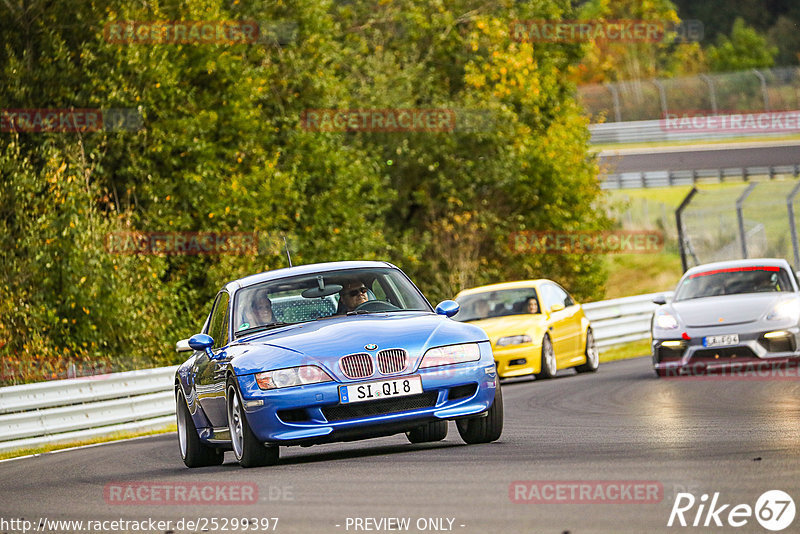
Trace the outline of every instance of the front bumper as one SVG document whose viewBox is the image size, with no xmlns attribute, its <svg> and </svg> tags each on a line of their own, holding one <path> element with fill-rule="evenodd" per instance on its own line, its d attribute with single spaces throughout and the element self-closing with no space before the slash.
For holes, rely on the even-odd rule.
<svg viewBox="0 0 800 534">
<path fill-rule="evenodd" d="M 493 347 L 494 357 L 497 366 L 498 374 L 501 378 L 507 378 L 530 375 L 541 371 L 541 344 L 525 343 L 525 344 L 505 346 L 503 347 Z"/>
<path fill-rule="evenodd" d="M 349 440 L 401 432 L 430 421 L 454 419 L 481 414 L 489 409 L 493 401 L 497 384 L 497 375 L 490 351 L 478 361 L 418 370 L 414 373 L 381 377 L 386 379 L 417 375 L 421 377 L 423 394 L 372 401 L 340 404 L 339 387 L 345 384 L 336 381 L 282 389 L 264 391 L 259 388 L 253 374 L 237 377 L 248 423 L 259 441 L 283 445 L 299 445 Z M 362 382 L 375 381 L 375 377 Z M 352 385 L 360 382 L 350 382 L 345 385 Z"/>
<path fill-rule="evenodd" d="M 663 331 L 654 332 L 651 347 L 654 368 L 661 376 L 676 376 L 690 374 L 714 374 L 714 370 L 727 368 L 732 371 L 776 367 L 800 362 L 800 329 L 797 325 L 786 328 L 760 329 L 741 330 L 741 327 L 731 326 L 725 327 L 686 329 L 685 331 L 690 340 L 683 339 L 673 331 L 666 335 Z M 722 335 L 733 334 L 738 335 L 739 344 L 713 347 L 705 347 L 704 342 L 705 337 Z M 783 332 L 786 334 L 768 338 L 764 334 Z M 670 346 L 680 342 L 680 346 Z"/>
</svg>

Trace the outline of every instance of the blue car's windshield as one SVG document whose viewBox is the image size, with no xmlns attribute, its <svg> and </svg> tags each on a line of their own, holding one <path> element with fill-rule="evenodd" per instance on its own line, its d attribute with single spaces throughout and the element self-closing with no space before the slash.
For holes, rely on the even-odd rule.
<svg viewBox="0 0 800 534">
<path fill-rule="evenodd" d="M 236 336 L 270 328 L 320 319 L 337 315 L 341 316 L 406 311 L 433 311 L 427 301 L 418 290 L 399 270 L 391 268 L 364 268 L 334 271 L 291 277 L 265 282 L 244 288 L 236 292 L 234 314 Z"/>
<path fill-rule="evenodd" d="M 793 291 L 789 276 L 783 268 L 770 266 L 748 266 L 719 269 L 712 269 L 692 274 L 684 279 L 677 288 L 674 300 L 676 301 L 715 296 L 738 294 L 766 292 Z"/>
</svg>

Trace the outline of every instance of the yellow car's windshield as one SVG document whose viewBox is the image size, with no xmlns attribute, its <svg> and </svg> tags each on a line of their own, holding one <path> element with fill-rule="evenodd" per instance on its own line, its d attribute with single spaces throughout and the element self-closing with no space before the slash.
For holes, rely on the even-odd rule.
<svg viewBox="0 0 800 534">
<path fill-rule="evenodd" d="M 522 288 L 499 290 L 477 293 L 461 296 L 456 299 L 460 306 L 460 310 L 452 319 L 463 322 L 502 316 L 535 313 L 539 313 L 540 307 L 536 289 L 532 288 Z"/>
</svg>

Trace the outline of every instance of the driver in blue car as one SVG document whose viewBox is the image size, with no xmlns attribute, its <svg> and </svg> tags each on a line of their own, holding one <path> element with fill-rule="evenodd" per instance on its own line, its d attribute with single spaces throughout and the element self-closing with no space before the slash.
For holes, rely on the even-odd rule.
<svg viewBox="0 0 800 534">
<path fill-rule="evenodd" d="M 368 301 L 368 288 L 360 281 L 356 280 L 352 280 L 343 284 L 343 288 L 339 291 L 340 296 L 337 314 L 345 314 L 353 310 L 363 303 Z"/>
</svg>

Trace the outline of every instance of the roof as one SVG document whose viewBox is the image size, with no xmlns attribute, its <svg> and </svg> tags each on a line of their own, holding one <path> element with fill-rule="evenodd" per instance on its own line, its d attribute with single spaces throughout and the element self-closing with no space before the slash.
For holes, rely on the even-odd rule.
<svg viewBox="0 0 800 534">
<path fill-rule="evenodd" d="M 457 297 L 473 294 L 499 290 L 530 288 L 544 282 L 552 282 L 551 280 L 545 279 L 537 279 L 533 280 L 528 280 L 505 282 L 471 288 L 460 291 L 456 296 Z"/>
<path fill-rule="evenodd" d="M 705 264 L 693 267 L 686 271 L 685 276 L 700 272 L 710 270 L 743 267 L 755 267 L 759 266 L 780 267 L 787 269 L 792 274 L 792 268 L 785 259 L 775 258 L 754 258 L 752 259 L 744 259 L 724 261 Z"/>
<path fill-rule="evenodd" d="M 370 268 L 384 268 L 388 267 L 398 269 L 390 263 L 381 261 L 340 261 L 338 262 L 330 262 L 310 264 L 272 270 L 252 275 L 236 280 L 230 282 L 225 286 L 228 292 L 233 292 L 240 288 L 249 286 L 263 282 L 276 280 L 293 276 L 335 271 L 345 269 Z"/>
</svg>

